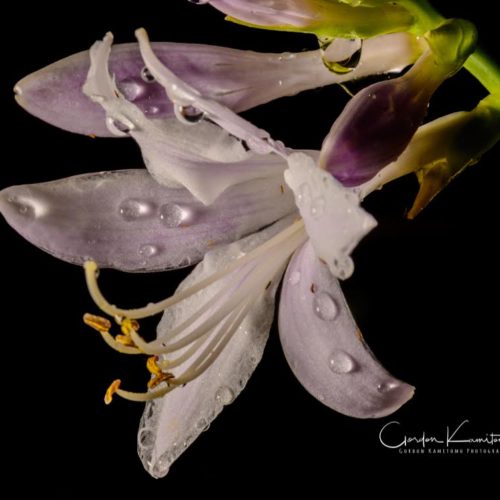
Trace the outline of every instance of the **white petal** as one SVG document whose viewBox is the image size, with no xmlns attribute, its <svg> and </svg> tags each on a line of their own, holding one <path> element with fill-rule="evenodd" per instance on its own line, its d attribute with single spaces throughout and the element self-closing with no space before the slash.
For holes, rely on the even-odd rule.
<svg viewBox="0 0 500 500">
<path fill-rule="evenodd" d="M 195 125 L 185 125 L 174 119 L 159 121 L 148 120 L 136 105 L 126 100 L 119 92 L 109 73 L 107 64 L 112 42 L 112 35 L 108 33 L 103 42 L 98 42 L 91 48 L 91 65 L 86 83 L 83 90 L 92 99 L 104 108 L 108 117 L 108 124 L 117 135 L 129 133 L 140 145 L 147 168 L 156 180 L 162 184 L 169 186 L 181 184 L 203 203 L 210 204 L 224 191 L 230 186 L 252 179 L 281 175 L 286 165 L 278 155 L 269 155 L 261 156 L 247 151 L 236 138 L 212 123 L 202 122 Z"/>
<path fill-rule="evenodd" d="M 285 179 L 288 185 L 294 192 L 297 205 L 306 225 L 306 229 L 318 257 L 327 263 L 332 273 L 337 277 L 344 279 L 352 274 L 354 267 L 350 254 L 362 238 L 372 229 L 376 226 L 376 220 L 359 206 L 359 197 L 350 190 L 345 188 L 327 172 L 319 168 L 311 157 L 303 153 L 293 153 L 288 158 L 289 169 L 285 171 Z"/>
<path fill-rule="evenodd" d="M 140 427 L 138 439 L 139 454 L 146 469 L 156 478 L 166 475 L 172 462 L 189 446 L 221 411 L 225 405 L 230 403 L 241 392 L 262 356 L 263 351 L 274 315 L 274 298 L 277 284 L 281 277 L 282 272 L 254 305 L 235 335 L 207 371 L 183 387 L 177 388 L 162 398 L 147 404 Z M 183 289 L 190 286 L 225 266 L 242 252 L 246 253 L 260 245 L 289 225 L 292 219 L 288 217 L 260 232 L 230 245 L 215 250 L 207 254 L 204 259 L 178 289 Z M 158 338 L 162 336 L 189 317 L 203 304 L 224 286 L 224 282 L 204 290 L 166 311 L 158 327 Z M 210 310 L 200 321 L 211 314 Z M 183 370 L 185 365 L 180 365 L 179 370 Z M 227 290 L 230 296 L 232 290 Z"/>
</svg>

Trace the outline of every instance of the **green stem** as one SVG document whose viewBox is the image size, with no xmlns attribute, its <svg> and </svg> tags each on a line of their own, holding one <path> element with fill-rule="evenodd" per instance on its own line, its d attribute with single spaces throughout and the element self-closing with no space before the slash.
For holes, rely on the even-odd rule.
<svg viewBox="0 0 500 500">
<path fill-rule="evenodd" d="M 464 66 L 491 94 L 500 94 L 500 66 L 495 62 L 481 50 L 479 48 L 469 57 Z M 422 33 L 434 29 L 446 19 L 426 0 L 400 0 L 399 3 L 412 13 L 418 21 L 416 28 L 417 32 Z"/>
<path fill-rule="evenodd" d="M 476 52 L 469 57 L 464 66 L 491 94 L 500 94 L 500 66 L 490 58 L 481 50 L 476 50 Z"/>
</svg>

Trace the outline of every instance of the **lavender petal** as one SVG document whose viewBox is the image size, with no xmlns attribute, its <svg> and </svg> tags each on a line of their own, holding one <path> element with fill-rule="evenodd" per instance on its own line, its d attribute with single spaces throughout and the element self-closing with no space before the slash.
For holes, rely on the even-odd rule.
<svg viewBox="0 0 500 500">
<path fill-rule="evenodd" d="M 207 207 L 198 201 L 184 188 L 168 188 L 160 185 L 144 170 L 124 170 L 83 175 L 46 183 L 11 187 L 0 192 L 0 211 L 11 226 L 30 242 L 56 257 L 71 263 L 80 264 L 91 257 L 99 266 L 134 272 L 157 271 L 189 265 L 200 260 L 207 250 L 223 243 L 228 243 L 271 223 L 294 210 L 293 195 L 283 188 L 279 178 L 261 179 L 237 185 L 229 189 L 211 206 Z"/>
<path fill-rule="evenodd" d="M 390 375 L 379 363 L 366 345 L 349 311 L 338 282 L 316 256 L 310 243 L 306 243 L 295 255 L 287 270 L 281 295 L 279 315 L 280 338 L 285 355 L 292 371 L 306 390 L 328 407 L 346 415 L 361 418 L 380 418 L 392 413 L 414 396 L 414 388 Z"/>
</svg>

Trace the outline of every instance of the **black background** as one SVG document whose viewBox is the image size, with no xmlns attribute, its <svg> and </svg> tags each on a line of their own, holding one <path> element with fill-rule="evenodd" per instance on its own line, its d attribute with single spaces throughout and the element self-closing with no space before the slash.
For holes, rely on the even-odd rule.
<svg viewBox="0 0 500 500">
<path fill-rule="evenodd" d="M 142 363 L 120 358 L 80 323 L 83 312 L 95 310 L 86 290 L 81 269 L 58 261 L 26 243 L 5 224 L 0 224 L 2 268 L 3 398 L 4 435 L 3 452 L 13 470 L 28 477 L 38 475 L 42 484 L 61 492 L 65 486 L 91 487 L 105 483 L 118 489 L 121 477 L 129 486 L 144 485 L 147 492 L 177 493 L 182 486 L 214 488 L 219 493 L 234 482 L 242 484 L 300 485 L 313 484 L 334 491 L 345 470 L 353 466 L 390 475 L 393 466 L 457 465 L 466 462 L 472 472 L 499 459 L 481 456 L 402 456 L 379 445 L 378 432 L 384 423 L 397 418 L 409 432 L 439 432 L 468 418 L 476 435 L 499 430 L 498 387 L 499 332 L 497 324 L 499 271 L 497 234 L 499 210 L 497 200 L 500 150 L 496 147 L 452 184 L 414 222 L 404 219 L 417 189 L 414 179 L 401 180 L 373 195 L 365 204 L 379 221 L 379 226 L 355 251 L 356 274 L 343 286 L 366 340 L 386 367 L 395 375 L 417 386 L 416 396 L 394 416 L 377 421 L 360 421 L 337 414 L 310 397 L 288 370 L 274 327 L 264 358 L 244 392 L 178 460 L 165 480 L 155 481 L 144 472 L 136 454 L 136 433 L 142 407 L 119 400 L 108 408 L 101 402 L 106 387 L 116 376 L 138 390 L 146 381 Z M 19 5 L 7 7 L 2 34 L 1 121 L 3 125 L 0 187 L 50 180 L 79 173 L 143 166 L 137 146 L 130 140 L 92 140 L 55 129 L 26 114 L 12 99 L 12 87 L 19 78 L 67 55 L 85 49 L 108 30 L 114 31 L 116 42 L 133 41 L 133 29 L 144 25 L 153 40 L 211 43 L 265 51 L 300 50 L 314 47 L 313 37 L 251 30 L 227 23 L 216 10 L 177 0 L 162 5 L 147 1 L 131 8 L 121 4 L 28 7 L 26 13 L 15 12 Z M 291 147 L 318 147 L 347 98 L 339 87 L 307 92 L 299 97 L 282 99 L 245 115 Z M 136 305 L 168 295 L 184 273 L 133 276 L 105 270 L 100 278 L 105 291 L 117 304 Z M 430 118 L 459 109 L 470 109 L 484 92 L 464 71 L 438 91 L 430 109 Z M 496 51 L 494 20 L 487 8 L 451 7 L 454 2 L 436 2 L 445 14 L 466 17 L 477 23 L 483 44 Z"/>
</svg>

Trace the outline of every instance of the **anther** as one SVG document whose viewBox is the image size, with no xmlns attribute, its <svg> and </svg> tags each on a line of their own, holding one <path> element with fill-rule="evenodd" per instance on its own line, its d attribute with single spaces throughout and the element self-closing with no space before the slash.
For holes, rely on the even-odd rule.
<svg viewBox="0 0 500 500">
<path fill-rule="evenodd" d="M 106 405 L 109 405 L 112 401 L 114 395 L 119 389 L 121 384 L 121 380 L 120 379 L 116 379 L 108 388 L 105 394 L 104 401 Z"/>
</svg>

